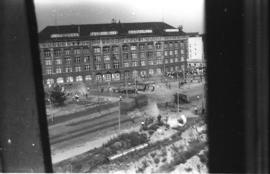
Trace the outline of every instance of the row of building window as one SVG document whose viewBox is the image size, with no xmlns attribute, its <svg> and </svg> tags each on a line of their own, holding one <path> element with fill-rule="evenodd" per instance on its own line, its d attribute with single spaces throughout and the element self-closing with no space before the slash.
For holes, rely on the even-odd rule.
<svg viewBox="0 0 270 174">
<path fill-rule="evenodd" d="M 74 49 L 66 49 L 62 50 L 60 49 L 56 49 L 52 51 L 48 49 L 45 49 L 43 52 L 44 57 L 50 57 L 52 54 L 57 57 L 57 56 L 61 56 L 62 54 L 67 55 L 75 54 L 76 55 L 85 54 L 89 54 L 90 52 L 89 48 L 76 48 Z M 128 50 L 134 51 L 139 50 L 145 50 L 146 48 L 150 50 L 152 50 L 154 47 L 153 43 L 148 43 L 147 45 L 143 44 L 139 44 L 139 46 L 133 44 L 129 45 L 123 45 L 122 48 L 123 51 L 130 51 Z M 104 53 L 108 53 L 111 51 L 115 52 L 119 52 L 119 46 L 115 46 L 109 47 L 110 46 L 106 46 L 102 48 L 102 49 Z M 174 42 L 176 43 L 164 43 L 164 48 L 178 48 L 178 42 Z M 94 53 L 101 53 L 101 47 L 94 47 L 93 49 Z M 156 49 L 160 49 L 162 48 L 161 43 L 156 43 L 155 46 Z M 180 43 L 180 47 L 183 48 L 183 43 Z"/>
<path fill-rule="evenodd" d="M 46 74 L 53 74 L 53 69 L 49 67 L 47 67 L 45 71 Z M 56 66 L 55 71 L 56 74 L 63 73 L 62 69 L 61 67 L 57 67 Z M 65 70 L 66 73 L 72 72 L 73 71 L 72 67 L 66 67 Z M 82 70 L 80 66 L 77 66 L 74 68 L 75 72 L 81 72 Z M 90 65 L 85 65 L 84 68 L 85 71 L 90 71 L 91 67 L 90 69 Z"/>
<path fill-rule="evenodd" d="M 151 42 L 151 44 L 146 44 L 148 45 L 143 44 L 139 44 L 139 46 L 135 45 L 123 45 L 122 47 L 122 51 L 135 51 L 139 49 L 140 50 L 145 50 L 147 48 L 148 50 L 152 50 L 154 47 L 154 46 Z M 111 46 L 106 46 L 102 48 L 102 51 L 105 53 L 109 53 L 110 51 L 115 52 L 119 52 L 119 46 L 115 46 L 109 47 Z M 164 43 L 164 48 L 171 48 L 178 49 L 178 43 L 169 43 L 171 44 L 166 43 L 165 45 Z M 94 47 L 93 49 L 94 53 L 101 53 L 101 47 Z M 161 43 L 156 43 L 155 46 L 155 48 L 158 50 L 162 48 L 161 45 Z M 181 45 L 181 49 L 183 49 L 183 45 L 179 44 Z"/>
<path fill-rule="evenodd" d="M 111 57 L 114 61 L 120 59 L 119 54 L 114 54 L 111 56 L 107 54 L 105 55 L 103 55 L 103 59 L 105 62 L 110 61 L 111 61 Z M 178 54 L 178 50 L 174 50 L 174 53 L 171 49 L 171 51 L 164 51 L 164 56 L 167 57 L 168 55 L 173 56 L 173 55 L 177 56 Z M 146 52 L 146 56 L 149 60 L 150 59 L 154 58 L 153 52 Z M 65 58 L 64 59 L 66 64 L 70 64 L 72 63 L 72 59 L 71 57 L 67 57 Z M 94 61 L 99 62 L 102 60 L 100 55 L 94 55 Z M 85 63 L 90 62 L 90 56 L 86 56 L 83 58 L 83 62 Z M 58 65 L 63 64 L 63 63 L 62 59 L 55 59 L 55 64 Z M 74 59 L 74 63 L 81 63 L 81 57 L 75 57 Z M 136 59 L 138 58 L 138 54 L 136 53 L 131 53 L 131 59 Z M 52 60 L 48 59 L 46 60 L 45 61 L 45 65 L 52 65 Z M 123 53 L 123 59 L 129 59 L 129 54 L 127 53 Z M 162 52 L 156 52 L 156 57 L 158 58 L 162 57 Z M 143 52 L 139 54 L 141 59 L 145 58 L 145 53 Z M 182 55 L 184 53 L 182 49 L 181 52 Z"/>
<path fill-rule="evenodd" d="M 86 81 L 90 81 L 92 80 L 92 76 L 90 75 L 85 75 L 84 77 L 80 75 L 75 77 L 69 76 L 65 78 L 65 82 L 63 77 L 58 77 L 55 82 L 53 78 L 48 79 L 47 78 L 46 83 L 49 84 L 55 83 L 54 82 L 58 83 L 62 83 L 66 82 L 67 83 L 76 82 L 80 82 L 84 80 Z M 116 81 L 120 80 L 120 73 L 109 73 L 105 74 L 99 74 L 95 75 L 95 80 L 98 81 Z M 147 70 L 143 70 L 139 71 L 135 70 L 134 71 L 133 70 L 131 75 L 130 73 L 130 72 L 124 72 L 124 74 L 122 74 L 124 78 L 130 78 L 131 76 L 132 74 L 132 78 L 135 78 L 139 76 L 142 77 L 146 77 L 147 75 Z M 156 68 L 158 69 L 149 69 L 148 71 L 148 75 L 160 74 L 162 73 L 162 69 L 160 68 Z M 176 67 L 171 66 L 173 67 L 166 67 L 166 72 L 173 71 L 177 71 L 179 70 L 179 66 L 174 66 Z"/>
<path fill-rule="evenodd" d="M 45 47 L 59 47 L 74 46 L 87 46 L 89 45 L 89 41 L 72 41 L 70 42 L 56 42 L 48 43 L 44 43 L 40 46 Z"/>
<path fill-rule="evenodd" d="M 124 68 L 142 66 L 146 66 L 146 62 L 148 62 L 148 65 L 162 65 L 163 63 L 163 59 L 156 59 L 158 60 L 140 61 L 124 62 L 123 65 Z M 115 69 L 119 69 L 119 62 L 114 62 L 113 64 L 109 63 L 105 63 L 104 65 L 104 69 L 109 69 L 113 68 Z M 164 63 L 166 64 L 171 63 L 175 63 L 179 62 L 179 59 L 177 58 L 173 59 L 165 59 Z M 53 72 L 52 67 L 46 67 L 46 74 L 53 74 Z M 98 63 L 96 63 L 95 66 L 95 70 L 102 70 L 102 64 Z M 56 67 L 55 69 L 55 73 L 60 74 L 58 73 L 63 73 L 62 68 L 60 67 Z M 75 72 L 81 72 L 82 70 L 81 66 L 76 66 L 74 67 Z M 91 70 L 91 66 L 89 65 L 84 65 L 84 71 L 89 71 Z M 72 72 L 73 70 L 73 68 L 71 67 L 66 67 L 65 70 L 66 73 Z"/>
<path fill-rule="evenodd" d="M 66 57 L 65 59 L 64 57 L 65 64 L 71 64 L 72 62 L 72 58 L 70 57 Z M 48 59 L 44 60 L 45 65 L 52 65 L 53 61 L 51 59 Z M 63 59 L 56 59 L 54 60 L 56 65 L 64 64 L 63 63 Z M 83 58 L 83 62 L 85 63 L 89 63 L 90 61 L 90 56 L 87 56 Z M 74 63 L 81 63 L 81 57 L 75 57 L 74 59 Z"/>
<path fill-rule="evenodd" d="M 85 49 L 72 49 L 74 50 L 68 49 L 64 49 L 63 51 L 60 49 L 56 49 L 52 51 L 50 50 L 44 50 L 43 53 L 44 57 L 51 57 L 51 55 L 54 55 L 56 57 L 63 55 L 73 55 L 71 54 L 80 55 L 81 53 L 85 54 L 89 54 L 90 52 L 91 51 L 87 48 L 83 48 Z"/>
</svg>

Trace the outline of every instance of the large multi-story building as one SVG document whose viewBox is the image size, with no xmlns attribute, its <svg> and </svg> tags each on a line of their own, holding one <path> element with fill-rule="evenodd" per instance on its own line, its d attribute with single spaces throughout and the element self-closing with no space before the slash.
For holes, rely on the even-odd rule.
<svg viewBox="0 0 270 174">
<path fill-rule="evenodd" d="M 44 84 L 81 82 L 82 81 L 91 83 L 118 82 L 140 78 L 147 78 L 156 75 L 160 75 L 167 72 L 186 71 L 188 51 L 187 42 L 188 36 L 182 31 L 163 22 L 127 23 L 119 23 L 79 25 L 53 26 L 49 26 L 42 30 L 39 35 L 39 45 L 40 49 Z"/>
</svg>

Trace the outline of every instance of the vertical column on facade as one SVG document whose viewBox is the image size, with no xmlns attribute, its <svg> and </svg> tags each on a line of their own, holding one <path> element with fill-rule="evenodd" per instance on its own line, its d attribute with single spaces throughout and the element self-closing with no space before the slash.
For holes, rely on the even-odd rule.
<svg viewBox="0 0 270 174">
<path fill-rule="evenodd" d="M 128 45 L 128 52 L 127 50 L 128 56 L 128 60 L 129 66 L 127 67 L 130 67 L 126 69 L 125 72 L 125 81 L 128 82 L 130 77 L 130 70 L 132 69 L 131 66 L 132 65 L 131 62 L 131 44 L 130 43 L 126 44 Z"/>
<path fill-rule="evenodd" d="M 147 66 L 146 74 L 146 78 L 150 77 L 149 76 L 149 61 L 148 54 L 147 54 L 149 50 L 148 51 L 148 46 L 149 42 L 145 42 L 147 43 L 143 46 L 145 46 L 144 49 L 145 47 L 144 51 L 146 60 L 146 68 Z"/>
<path fill-rule="evenodd" d="M 165 45 L 168 43 L 164 40 L 163 45 L 163 53 L 164 59 L 163 64 L 164 76 L 166 73 L 166 60 L 167 56 L 166 58 L 165 53 L 167 50 L 167 46 L 165 49 Z"/>
<path fill-rule="evenodd" d="M 184 51 L 184 56 L 183 54 L 184 60 L 183 62 L 184 66 L 184 71 L 186 71 L 187 67 L 187 60 L 188 56 L 187 58 L 188 54 L 188 39 L 185 39 L 183 43 Z"/>
<path fill-rule="evenodd" d="M 117 45 L 119 49 L 119 68 L 118 68 L 120 75 L 120 82 L 122 78 L 122 69 L 123 65 L 122 52 L 122 45 L 120 41 L 119 42 Z"/>
<path fill-rule="evenodd" d="M 153 50 L 152 48 L 153 52 L 153 72 L 154 70 L 153 75 L 157 74 L 156 73 L 157 69 L 158 66 L 157 63 L 156 48 L 156 40 L 154 39 L 152 43 L 153 43 Z"/>
<path fill-rule="evenodd" d="M 50 50 L 51 56 L 50 54 L 51 64 L 51 68 L 52 72 L 51 72 L 50 76 L 53 77 L 55 67 L 54 69 L 54 50 L 52 46 L 49 50 Z M 55 80 L 56 80 L 56 79 L 55 78 Z"/>
<path fill-rule="evenodd" d="M 162 64 L 163 62 L 161 69 L 163 73 L 164 76 L 165 74 L 165 61 L 164 50 L 165 52 L 164 46 L 165 42 L 164 39 L 161 43 L 162 59 L 163 59 Z"/>
<path fill-rule="evenodd" d="M 89 54 L 89 58 L 90 70 L 89 75 L 91 75 L 90 85 L 93 85 L 95 81 L 93 80 L 95 79 L 94 72 L 94 61 L 93 50 L 91 41 L 89 41 L 88 44 Z"/>
<path fill-rule="evenodd" d="M 93 69 L 92 74 L 92 80 L 93 84 L 96 84 L 97 83 L 96 76 L 97 71 L 96 68 L 96 61 L 94 55 L 95 55 L 94 50 L 94 43 L 93 43 L 94 41 L 93 40 L 89 42 L 90 44 L 89 43 L 90 51 L 90 55 L 92 59 L 91 58 L 92 66 L 92 71 Z"/>
<path fill-rule="evenodd" d="M 118 63 L 119 63 L 118 70 L 120 78 L 119 80 L 121 83 L 122 71 L 123 66 L 122 51 L 122 46 L 120 38 L 117 45 L 118 47 L 119 60 Z"/>
<path fill-rule="evenodd" d="M 137 42 L 136 45 L 136 56 L 137 54 L 136 63 L 137 61 L 136 65 L 136 69 L 135 67 L 136 73 L 134 81 L 136 81 L 140 71 L 138 70 L 141 69 L 137 66 L 139 66 L 139 42 Z"/>
</svg>

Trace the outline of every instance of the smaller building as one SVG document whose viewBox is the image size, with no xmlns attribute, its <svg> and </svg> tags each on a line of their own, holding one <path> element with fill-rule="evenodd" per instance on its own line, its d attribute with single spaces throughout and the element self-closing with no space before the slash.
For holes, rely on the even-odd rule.
<svg viewBox="0 0 270 174">
<path fill-rule="evenodd" d="M 188 43 L 188 60 L 204 60 L 204 48 L 202 36 L 197 33 L 189 33 L 188 36 L 189 34 Z"/>
</svg>

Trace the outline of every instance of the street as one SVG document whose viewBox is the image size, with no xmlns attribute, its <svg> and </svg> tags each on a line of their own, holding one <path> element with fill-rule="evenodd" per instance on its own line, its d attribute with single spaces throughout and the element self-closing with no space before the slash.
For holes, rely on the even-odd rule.
<svg viewBox="0 0 270 174">
<path fill-rule="evenodd" d="M 49 130 L 53 163 L 56 163 L 71 157 L 78 155 L 101 145 L 118 134 L 119 105 L 113 103 L 106 105 L 107 109 L 102 111 L 95 109 L 84 111 L 79 116 L 74 118 L 76 114 L 70 115 L 66 117 L 64 116 L 55 123 L 50 123 Z M 177 118 L 178 116 L 176 112 L 169 109 L 159 109 L 157 103 L 172 102 L 173 100 L 173 94 L 176 92 L 184 92 L 190 90 L 201 90 L 204 84 L 200 83 L 188 84 L 179 89 L 176 82 L 171 82 L 171 88 L 169 89 L 163 84 L 156 84 L 156 90 L 152 92 L 153 91 L 140 92 L 148 96 L 148 105 L 142 108 L 136 109 L 126 114 L 121 114 L 121 132 L 124 132 L 134 130 L 139 130 L 141 121 L 142 121 L 147 117 L 156 117 L 160 114 L 164 118 L 167 116 L 173 118 Z M 183 104 L 187 109 L 180 111 L 187 117 L 194 117 L 193 108 L 197 106 L 201 100 L 195 101 L 189 104 Z M 73 149 L 77 149 L 76 152 L 71 151 Z"/>
</svg>

